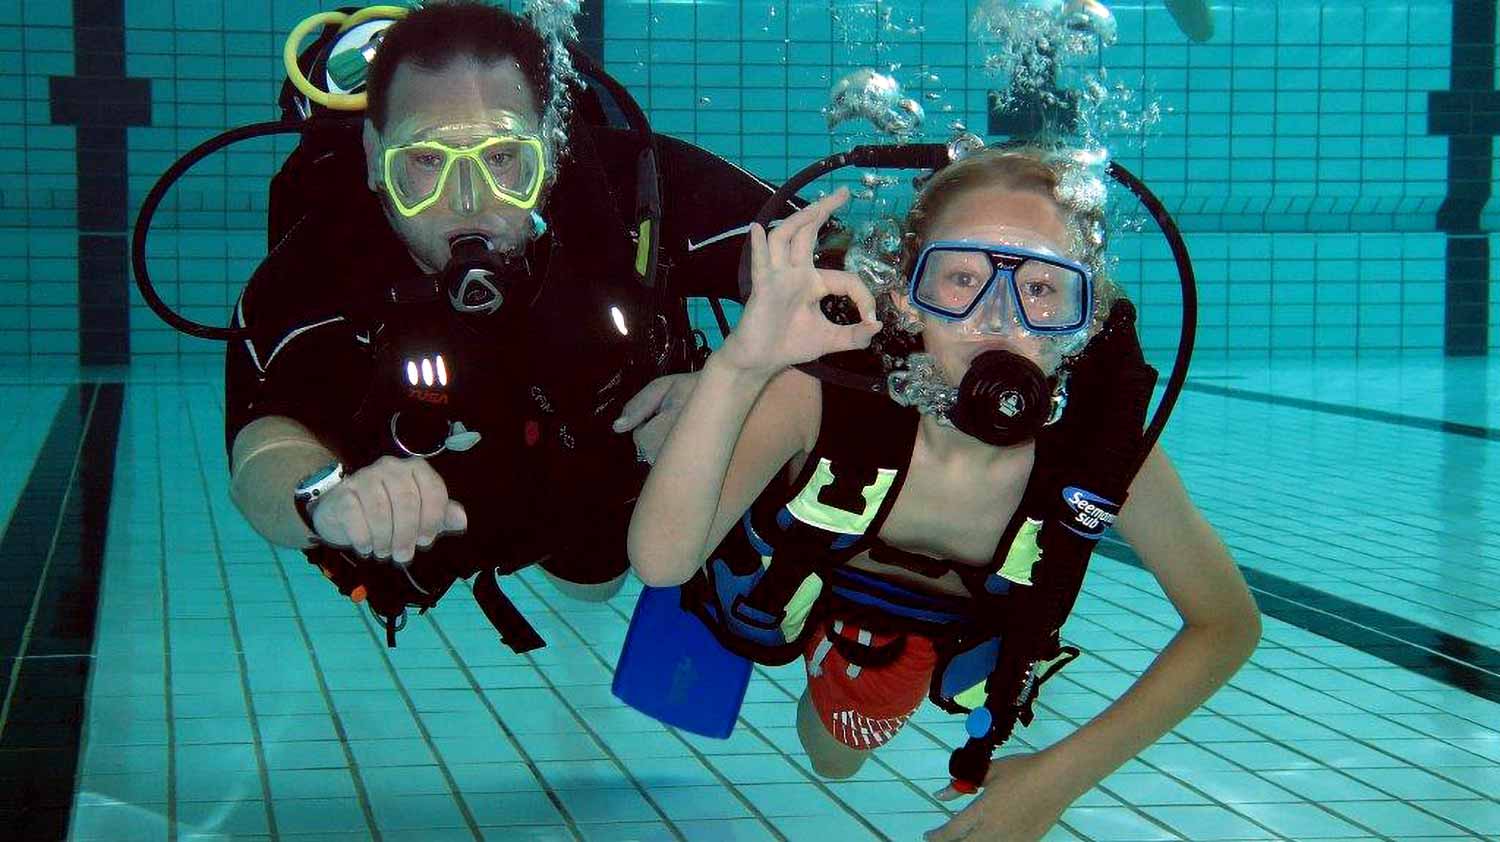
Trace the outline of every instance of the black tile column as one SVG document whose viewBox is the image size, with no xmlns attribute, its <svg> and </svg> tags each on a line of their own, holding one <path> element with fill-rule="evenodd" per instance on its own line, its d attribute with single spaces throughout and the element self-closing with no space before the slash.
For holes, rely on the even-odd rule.
<svg viewBox="0 0 1500 842">
<path fill-rule="evenodd" d="M 0 557 L 6 560 L 0 575 L 0 711 L 0 785 L 8 795 L 0 801 L 0 837 L 18 839 L 64 839 L 75 790 L 88 675 L 91 663 L 117 447 L 125 391 L 121 383 L 73 387 L 60 405 L 8 526 L 0 536 Z"/>
<path fill-rule="evenodd" d="M 585 52 L 590 56 L 602 67 L 604 63 L 604 54 L 603 47 L 605 34 L 604 19 L 605 12 L 603 0 L 584 0 L 581 5 L 581 12 L 577 19 L 579 42 Z"/>
<path fill-rule="evenodd" d="M 1447 234 L 1446 258 L 1445 353 L 1449 356 L 1474 356 L 1487 354 L 1490 269 L 1489 235 L 1480 229 L 1480 216 L 1492 193 L 1493 141 L 1500 132 L 1500 91 L 1495 91 L 1496 0 L 1455 0 L 1453 4 L 1451 90 L 1429 92 L 1429 133 L 1449 137 L 1448 192 L 1438 213 L 1437 228 Z"/>
<path fill-rule="evenodd" d="M 76 161 L 78 184 L 78 299 L 81 361 L 85 364 L 115 364 L 129 361 L 129 316 L 127 134 L 127 126 L 150 125 L 150 81 L 126 78 L 122 0 L 74 0 L 75 76 L 50 78 L 51 123 L 77 126 Z"/>
</svg>

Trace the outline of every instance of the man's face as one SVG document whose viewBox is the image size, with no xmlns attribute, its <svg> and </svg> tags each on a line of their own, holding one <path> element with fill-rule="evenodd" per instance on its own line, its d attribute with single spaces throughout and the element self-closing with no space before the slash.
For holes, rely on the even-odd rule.
<svg viewBox="0 0 1500 842">
<path fill-rule="evenodd" d="M 404 63 L 396 69 L 389 89 L 386 127 L 378 133 L 367 120 L 364 135 L 369 187 L 381 193 L 389 220 L 424 272 L 436 272 L 450 259 L 449 241 L 460 234 L 477 233 L 488 237 L 497 249 L 519 250 L 534 233 L 531 211 L 496 197 L 474 160 L 454 159 L 435 201 L 410 217 L 398 211 L 388 189 L 384 150 L 431 140 L 450 148 L 472 147 L 495 135 L 540 135 L 540 117 L 536 96 L 512 59 L 489 64 L 462 58 L 435 72 Z M 442 152 L 417 160 L 421 166 L 441 167 Z M 495 171 L 504 174 L 515 167 L 494 157 Z M 491 151 L 481 151 L 480 158 L 489 163 Z"/>
</svg>

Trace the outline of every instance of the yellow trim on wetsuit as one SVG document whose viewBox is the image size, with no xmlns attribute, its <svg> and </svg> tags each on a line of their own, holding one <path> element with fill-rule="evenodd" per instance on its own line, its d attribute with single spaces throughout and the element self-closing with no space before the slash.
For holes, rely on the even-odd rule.
<svg viewBox="0 0 1500 842">
<path fill-rule="evenodd" d="M 634 266 L 637 274 L 642 277 L 646 275 L 649 264 L 652 219 L 642 219 L 639 225 L 637 239 L 637 249 Z"/>
<path fill-rule="evenodd" d="M 987 693 L 985 689 L 985 680 L 954 696 L 953 701 L 957 704 L 969 710 L 974 710 L 982 707 L 987 699 Z"/>
<path fill-rule="evenodd" d="M 1041 553 L 1037 540 L 1043 522 L 1028 517 L 1018 531 L 1015 538 L 1007 551 L 1004 563 L 997 574 L 1012 582 L 1023 585 L 1032 585 L 1031 574 L 1034 567 L 1040 559 Z"/>
<path fill-rule="evenodd" d="M 866 504 L 862 512 L 856 513 L 822 503 L 817 499 L 822 490 L 833 483 L 835 479 L 830 460 L 823 456 L 819 461 L 810 480 L 786 506 L 790 513 L 805 524 L 831 532 L 849 535 L 861 535 L 865 533 L 876 516 L 898 473 L 896 469 L 880 468 L 874 481 L 861 490 Z"/>
<path fill-rule="evenodd" d="M 781 628 L 784 639 L 791 641 L 799 638 L 812 609 L 821 594 L 823 587 L 823 581 L 818 575 L 810 575 L 804 579 L 787 603 Z"/>
</svg>

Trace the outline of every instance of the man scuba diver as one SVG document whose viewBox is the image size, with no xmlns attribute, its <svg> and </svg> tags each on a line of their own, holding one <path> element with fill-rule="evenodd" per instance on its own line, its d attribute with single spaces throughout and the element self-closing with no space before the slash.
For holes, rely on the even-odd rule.
<svg viewBox="0 0 1500 842">
<path fill-rule="evenodd" d="M 753 216 L 771 190 L 749 175 L 685 143 L 648 134 L 648 149 L 637 149 L 631 133 L 586 124 L 580 113 L 555 112 L 558 54 L 529 22 L 486 4 L 454 1 L 416 9 L 382 31 L 368 75 L 362 175 L 347 166 L 340 193 L 299 180 L 321 157 L 284 169 L 272 191 L 271 248 L 235 308 L 234 325 L 245 337 L 228 345 L 226 368 L 226 431 L 233 501 L 258 532 L 277 545 L 302 548 L 343 593 L 383 618 L 391 646 L 409 607 L 429 609 L 455 580 L 480 572 L 474 593 L 508 645 L 521 652 L 544 643 L 500 592 L 493 577 L 537 562 L 570 595 L 603 600 L 618 590 L 628 566 L 623 536 L 645 465 L 670 423 L 670 411 L 639 427 L 662 404 L 668 411 L 690 387 L 691 377 L 666 378 L 624 404 L 654 376 L 674 367 L 671 351 L 684 332 L 656 290 L 641 281 L 657 258 L 645 246 L 660 237 L 663 271 L 732 278 L 739 238 L 705 249 L 702 241 Z M 656 172 L 648 162 L 660 161 L 661 193 L 672 187 L 673 209 L 641 224 L 626 223 L 630 201 L 658 206 Z M 634 178 L 638 190 L 623 201 L 621 184 Z M 299 216 L 277 205 L 305 203 Z"/>
</svg>

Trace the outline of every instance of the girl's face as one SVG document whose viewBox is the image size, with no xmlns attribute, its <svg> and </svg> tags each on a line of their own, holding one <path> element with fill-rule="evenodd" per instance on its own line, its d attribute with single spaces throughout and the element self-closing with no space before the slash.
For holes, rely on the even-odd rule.
<svg viewBox="0 0 1500 842">
<path fill-rule="evenodd" d="M 1009 246 L 1076 260 L 1069 247 L 1070 237 L 1059 207 L 1050 197 L 1031 191 L 1019 191 L 1001 187 L 972 188 L 953 197 L 933 221 L 927 241 L 969 241 L 988 245 Z M 922 335 L 926 351 L 936 359 L 947 381 L 958 384 L 975 358 L 989 350 L 1004 350 L 1026 357 L 1051 376 L 1063 360 L 1055 339 L 1028 332 L 1023 326 L 1008 292 L 993 289 L 970 317 L 962 322 L 953 322 L 914 308 L 906 296 L 897 296 L 897 306 L 921 319 L 923 327 Z"/>
</svg>

